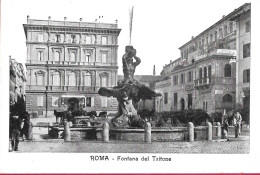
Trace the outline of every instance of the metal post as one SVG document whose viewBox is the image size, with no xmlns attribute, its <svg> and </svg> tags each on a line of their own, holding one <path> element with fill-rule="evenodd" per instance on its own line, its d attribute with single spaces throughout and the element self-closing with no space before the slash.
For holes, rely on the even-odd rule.
<svg viewBox="0 0 260 175">
<path fill-rule="evenodd" d="M 66 121 L 64 123 L 64 141 L 70 141 L 71 140 L 70 129 L 70 123 Z"/>
<path fill-rule="evenodd" d="M 104 122 L 102 128 L 103 128 L 102 131 L 103 141 L 105 142 L 109 142 L 109 124 L 106 122 Z"/>
<path fill-rule="evenodd" d="M 147 143 L 151 143 L 151 124 L 148 122 L 146 122 L 145 127 L 145 142 Z"/>
<path fill-rule="evenodd" d="M 192 122 L 189 122 L 188 125 L 188 130 L 189 142 L 193 142 L 194 140 L 194 126 Z"/>
<path fill-rule="evenodd" d="M 212 141 L 212 124 L 209 122 L 207 122 L 207 140 Z"/>
<path fill-rule="evenodd" d="M 221 138 L 221 124 L 218 122 L 217 122 L 216 135 L 218 138 Z"/>
</svg>

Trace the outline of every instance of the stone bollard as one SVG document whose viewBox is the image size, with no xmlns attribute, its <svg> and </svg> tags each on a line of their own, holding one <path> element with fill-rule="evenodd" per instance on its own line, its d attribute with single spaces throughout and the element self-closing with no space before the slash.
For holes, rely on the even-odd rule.
<svg viewBox="0 0 260 175">
<path fill-rule="evenodd" d="M 216 135 L 218 138 L 221 138 L 221 126 L 220 122 L 217 122 Z"/>
<path fill-rule="evenodd" d="M 146 122 L 145 125 L 145 142 L 147 143 L 151 143 L 151 124 L 148 122 Z"/>
<path fill-rule="evenodd" d="M 207 122 L 207 140 L 212 141 L 212 124 L 209 122 Z"/>
<path fill-rule="evenodd" d="M 53 123 L 51 122 L 49 122 L 48 130 L 48 134 L 50 134 L 50 127 L 53 127 Z"/>
<path fill-rule="evenodd" d="M 66 121 L 65 120 L 64 127 L 64 141 L 70 141 L 71 140 L 70 129 L 70 123 Z"/>
<path fill-rule="evenodd" d="M 221 138 L 223 139 L 227 139 L 227 129 L 226 131 L 224 127 L 220 128 L 222 129 L 222 133 Z"/>
<path fill-rule="evenodd" d="M 56 121 L 59 125 L 61 121 L 61 117 L 56 117 Z"/>
<path fill-rule="evenodd" d="M 33 138 L 33 134 L 32 130 L 33 126 L 32 122 L 29 122 L 28 129 L 28 140 L 32 140 Z"/>
<path fill-rule="evenodd" d="M 189 142 L 193 142 L 194 140 L 194 126 L 192 122 L 189 122 L 188 125 L 188 130 Z"/>
<path fill-rule="evenodd" d="M 103 141 L 105 142 L 109 142 L 109 124 L 106 122 L 104 122 L 102 126 L 102 133 Z"/>
</svg>

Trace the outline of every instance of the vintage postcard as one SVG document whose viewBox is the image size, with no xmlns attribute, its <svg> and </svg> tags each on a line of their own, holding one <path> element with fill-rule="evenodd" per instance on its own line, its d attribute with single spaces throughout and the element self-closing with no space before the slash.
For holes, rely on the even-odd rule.
<svg viewBox="0 0 260 175">
<path fill-rule="evenodd" d="M 175 1 L 165 0 L 161 1 L 109 0 L 62 0 L 2 0 L 1 5 L 1 85 L 2 92 L 1 107 L 3 122 L 1 129 L 1 144 L 0 173 L 199 173 L 232 173 L 259 172 L 259 138 L 257 110 L 258 64 L 257 56 L 258 10 L 259 3 L 243 0 L 221 0 Z"/>
</svg>

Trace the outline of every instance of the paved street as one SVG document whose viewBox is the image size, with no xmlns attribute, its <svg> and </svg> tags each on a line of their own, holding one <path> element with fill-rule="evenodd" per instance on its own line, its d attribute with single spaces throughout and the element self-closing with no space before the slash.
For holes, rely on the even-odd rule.
<svg viewBox="0 0 260 175">
<path fill-rule="evenodd" d="M 152 142 L 151 144 L 147 144 L 142 142 L 130 142 L 116 141 L 112 141 L 108 143 L 104 143 L 100 141 L 85 141 L 79 142 L 77 141 L 65 142 L 61 139 L 45 139 L 33 141 L 24 141 L 20 142 L 19 149 L 17 153 L 28 152 L 53 152 L 92 153 L 188 153 L 186 154 L 195 153 L 207 153 L 240 154 L 250 153 L 249 129 L 244 131 L 239 138 L 234 138 L 233 133 L 229 133 L 228 141 L 211 141 L 213 142 L 206 141 L 184 142 Z"/>
</svg>

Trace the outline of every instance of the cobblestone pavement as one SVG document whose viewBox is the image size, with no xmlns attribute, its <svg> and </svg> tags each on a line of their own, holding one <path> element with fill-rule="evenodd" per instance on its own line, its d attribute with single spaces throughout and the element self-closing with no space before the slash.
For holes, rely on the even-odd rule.
<svg viewBox="0 0 260 175">
<path fill-rule="evenodd" d="M 73 141 L 69 142 L 65 142 L 61 139 L 51 139 L 40 141 L 26 141 L 20 142 L 19 147 L 19 151 L 16 153 L 29 152 L 53 152 L 92 153 L 185 153 L 189 154 L 192 153 L 201 153 L 214 154 L 218 153 L 227 154 L 244 154 L 249 153 L 250 146 L 250 142 L 249 131 L 243 133 L 239 138 L 234 138 L 234 135 L 230 134 L 227 141 L 222 140 L 218 141 L 205 141 L 183 142 L 152 142 L 151 144 L 147 144 L 143 142 L 132 142 L 116 141 L 112 141 L 108 143 L 104 143 L 100 141 L 83 141 L 79 142 Z"/>
</svg>

